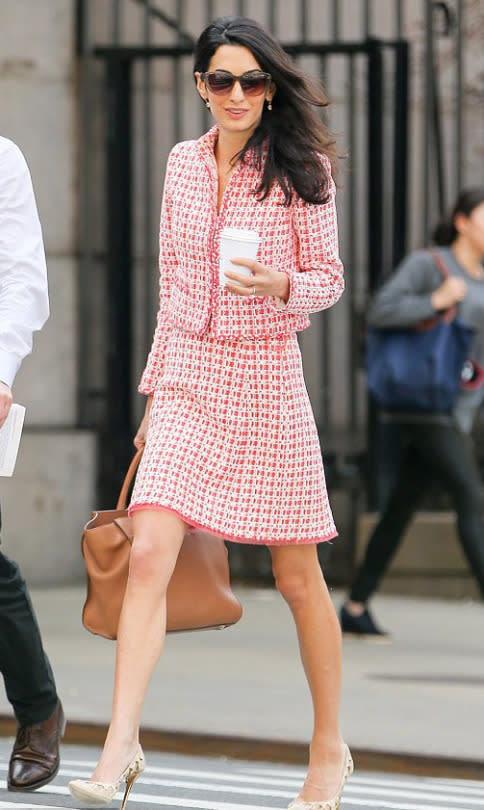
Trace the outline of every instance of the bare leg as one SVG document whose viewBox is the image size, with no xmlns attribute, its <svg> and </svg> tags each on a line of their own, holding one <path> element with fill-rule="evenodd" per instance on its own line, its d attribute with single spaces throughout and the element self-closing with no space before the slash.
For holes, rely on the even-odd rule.
<svg viewBox="0 0 484 810">
<path fill-rule="evenodd" d="M 362 602 L 351 600 L 347 601 L 345 606 L 348 611 L 352 615 L 356 617 L 361 616 L 364 612 L 366 608 L 366 603 Z"/>
<path fill-rule="evenodd" d="M 296 624 L 302 661 L 308 681 L 312 698 L 314 714 L 314 727 L 310 750 L 308 776 L 299 796 L 305 801 L 322 801 L 332 798 L 337 791 L 340 783 L 345 753 L 339 726 L 339 708 L 341 689 L 341 635 L 339 623 L 320 568 L 315 545 L 301 546 L 269 547 L 272 557 L 274 575 L 278 589 L 289 605 Z"/>
<path fill-rule="evenodd" d="M 115 678 L 112 717 L 102 755 L 92 777 L 92 781 L 114 782 L 136 753 L 138 742 L 141 709 L 152 673 L 161 653 L 166 631 L 166 592 L 186 530 L 186 525 L 174 515 L 161 510 L 149 509 L 133 513 L 134 539 L 131 553 L 129 576 L 118 632 Z"/>
</svg>

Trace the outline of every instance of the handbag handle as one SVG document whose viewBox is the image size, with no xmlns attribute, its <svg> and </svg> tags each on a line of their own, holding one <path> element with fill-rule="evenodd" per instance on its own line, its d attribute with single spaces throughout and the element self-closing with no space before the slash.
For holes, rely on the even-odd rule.
<svg viewBox="0 0 484 810">
<path fill-rule="evenodd" d="M 430 247 L 429 252 L 438 268 L 440 272 L 444 279 L 448 278 L 450 276 L 450 272 L 442 258 L 438 252 L 431 248 Z"/>
<path fill-rule="evenodd" d="M 116 509 L 118 510 L 122 510 L 126 509 L 127 496 L 133 479 L 137 469 L 143 453 L 143 448 L 137 450 L 130 464 L 123 483 L 119 496 Z"/>
<path fill-rule="evenodd" d="M 446 279 L 450 277 L 450 272 L 442 258 L 437 251 L 431 248 L 430 247 L 429 252 L 433 260 L 437 266 L 443 278 Z M 439 318 L 450 324 L 455 317 L 457 313 L 456 306 L 454 305 L 443 313 Z"/>
</svg>

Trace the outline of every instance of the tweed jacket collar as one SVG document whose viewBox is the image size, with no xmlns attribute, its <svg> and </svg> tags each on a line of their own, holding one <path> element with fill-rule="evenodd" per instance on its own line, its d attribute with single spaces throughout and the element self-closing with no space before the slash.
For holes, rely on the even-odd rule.
<svg viewBox="0 0 484 810">
<path fill-rule="evenodd" d="M 215 146 L 217 142 L 219 133 L 219 127 L 217 123 L 214 126 L 200 137 L 196 142 L 197 149 L 200 155 L 212 170 L 215 164 Z"/>
<path fill-rule="evenodd" d="M 215 148 L 219 134 L 219 125 L 215 124 L 195 142 L 198 152 L 201 157 L 211 170 L 211 172 L 216 171 Z M 257 165 L 257 157 L 254 149 L 250 148 L 247 152 L 242 165 L 249 166 L 258 172 L 263 169 Z M 266 158 L 268 150 L 268 139 L 265 140 L 262 150 L 262 162 Z"/>
</svg>

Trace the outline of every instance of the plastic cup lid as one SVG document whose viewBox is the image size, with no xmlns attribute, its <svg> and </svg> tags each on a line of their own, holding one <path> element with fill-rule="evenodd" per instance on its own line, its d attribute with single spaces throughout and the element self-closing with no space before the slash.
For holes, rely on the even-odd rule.
<svg viewBox="0 0 484 810">
<path fill-rule="evenodd" d="M 257 231 L 247 230 L 227 227 L 222 230 L 220 235 L 222 239 L 223 238 L 241 241 L 260 242 L 261 240 L 259 235 Z"/>
</svg>

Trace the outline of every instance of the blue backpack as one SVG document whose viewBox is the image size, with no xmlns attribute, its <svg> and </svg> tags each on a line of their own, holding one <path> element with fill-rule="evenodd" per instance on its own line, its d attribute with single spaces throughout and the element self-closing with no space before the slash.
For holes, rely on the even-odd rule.
<svg viewBox="0 0 484 810">
<path fill-rule="evenodd" d="M 460 389 L 463 369 L 467 361 L 471 342 L 474 334 L 474 329 L 457 319 L 455 307 L 442 315 L 413 328 L 378 329 L 369 328 L 367 340 L 367 381 L 369 390 L 379 405 L 388 411 L 428 413 L 432 412 L 451 413 Z M 449 277 L 449 272 L 438 253 L 430 251 L 444 278 Z"/>
</svg>

